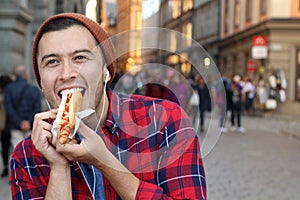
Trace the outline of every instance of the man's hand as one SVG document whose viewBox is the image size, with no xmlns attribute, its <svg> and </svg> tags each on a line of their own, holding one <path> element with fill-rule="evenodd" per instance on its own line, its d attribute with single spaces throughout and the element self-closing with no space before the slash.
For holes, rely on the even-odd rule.
<svg viewBox="0 0 300 200">
<path fill-rule="evenodd" d="M 58 142 L 57 137 L 54 136 L 51 132 L 52 124 L 46 121 L 49 119 L 55 119 L 55 118 L 57 114 L 57 109 L 52 109 L 54 110 L 49 110 L 49 111 L 36 114 L 34 119 L 32 133 L 32 141 L 36 149 L 48 160 L 51 167 L 54 166 L 68 166 L 69 164 L 68 160 L 61 154 L 56 151 L 55 146 L 56 146 Z"/>
<path fill-rule="evenodd" d="M 135 199 L 135 198 L 140 181 L 125 167 L 114 156 L 107 148 L 103 140 L 95 131 L 91 129 L 82 122 L 81 121 L 78 131 L 82 135 L 82 140 L 80 144 L 76 144 L 74 140 L 63 145 L 62 146 L 59 142 L 56 146 L 56 150 L 64 155 L 68 159 L 72 161 L 77 161 L 82 162 L 93 165 L 106 177 L 111 184 L 122 199 Z"/>
<path fill-rule="evenodd" d="M 103 165 L 110 156 L 110 155 L 113 156 L 109 151 L 106 146 L 103 140 L 95 131 L 91 129 L 82 122 L 80 122 L 80 125 L 77 131 L 82 136 L 82 140 L 80 144 L 77 144 L 76 139 L 72 139 L 71 142 L 67 142 L 66 144 L 57 144 L 56 146 L 56 150 L 61 153 L 69 160 L 73 161 L 77 161 L 89 164 L 96 166 L 101 165 L 99 166 Z"/>
<path fill-rule="evenodd" d="M 71 175 L 70 171 L 69 162 L 62 154 L 56 151 L 56 145 L 60 144 L 58 139 L 51 132 L 52 124 L 48 123 L 48 119 L 55 119 L 57 114 L 58 109 L 54 109 L 46 112 L 39 113 L 35 115 L 33 126 L 32 135 L 32 141 L 35 147 L 48 161 L 50 165 L 51 169 L 49 182 L 47 186 L 47 191 L 44 199 L 72 199 Z"/>
</svg>

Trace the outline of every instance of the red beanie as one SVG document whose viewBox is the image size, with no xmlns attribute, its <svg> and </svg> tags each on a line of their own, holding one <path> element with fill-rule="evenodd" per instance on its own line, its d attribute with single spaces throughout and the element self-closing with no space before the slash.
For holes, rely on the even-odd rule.
<svg viewBox="0 0 300 200">
<path fill-rule="evenodd" d="M 112 41 L 109 36 L 100 25 L 92 20 L 81 14 L 75 13 L 63 13 L 52 16 L 45 21 L 43 23 L 38 30 L 35 36 L 34 43 L 33 41 L 32 57 L 33 67 L 37 83 L 40 87 L 40 78 L 37 61 L 37 54 L 38 44 L 42 36 L 42 30 L 44 29 L 45 25 L 49 23 L 50 21 L 61 18 L 67 18 L 75 20 L 81 22 L 91 33 L 97 41 L 99 44 L 101 48 L 105 58 L 107 65 L 108 63 L 108 68 L 111 77 L 110 82 L 113 80 L 116 65 L 115 62 L 115 50 Z"/>
</svg>

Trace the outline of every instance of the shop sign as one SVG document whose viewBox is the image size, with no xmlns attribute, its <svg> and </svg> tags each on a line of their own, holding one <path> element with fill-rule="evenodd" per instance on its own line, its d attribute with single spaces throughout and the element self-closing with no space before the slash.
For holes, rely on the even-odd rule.
<svg viewBox="0 0 300 200">
<path fill-rule="evenodd" d="M 267 58 L 268 54 L 267 40 L 266 36 L 262 35 L 256 35 L 252 37 L 252 58 L 255 59 L 263 59 Z"/>
<path fill-rule="evenodd" d="M 248 59 L 247 64 L 247 71 L 250 72 L 256 72 L 257 70 L 257 63 L 253 60 L 252 59 Z"/>
</svg>

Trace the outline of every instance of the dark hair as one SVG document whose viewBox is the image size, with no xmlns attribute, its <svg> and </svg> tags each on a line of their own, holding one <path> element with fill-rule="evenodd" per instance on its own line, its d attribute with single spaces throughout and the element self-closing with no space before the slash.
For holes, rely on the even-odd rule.
<svg viewBox="0 0 300 200">
<path fill-rule="evenodd" d="M 41 35 L 42 38 L 42 34 L 43 35 L 48 32 L 55 31 L 63 30 L 75 25 L 79 25 L 83 26 L 83 24 L 79 21 L 73 19 L 67 18 L 57 18 L 59 19 L 55 19 L 46 24 L 42 30 L 40 35 Z"/>
<path fill-rule="evenodd" d="M 38 38 L 38 42 L 44 34 L 50 32 L 54 31 L 58 31 L 66 29 L 73 26 L 77 25 L 85 27 L 80 21 L 74 19 L 68 18 L 58 18 L 50 21 L 45 25 L 41 31 L 40 37 Z M 95 37 L 93 36 L 95 40 L 96 45 L 98 45 L 98 43 Z M 38 52 L 38 46 L 37 48 L 37 54 Z"/>
<path fill-rule="evenodd" d="M 38 39 L 39 42 L 41 38 L 45 33 L 47 33 L 52 31 L 56 31 L 63 30 L 75 25 L 79 25 L 83 26 L 83 24 L 79 21 L 73 19 L 67 18 L 57 18 L 59 19 L 55 19 L 46 24 L 41 31 L 41 33 Z M 36 51 L 38 54 L 38 47 L 37 45 L 37 51 Z"/>
</svg>

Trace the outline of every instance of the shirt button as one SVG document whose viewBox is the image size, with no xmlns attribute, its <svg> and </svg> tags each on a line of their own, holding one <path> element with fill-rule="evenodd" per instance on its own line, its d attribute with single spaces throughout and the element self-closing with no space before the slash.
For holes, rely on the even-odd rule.
<svg viewBox="0 0 300 200">
<path fill-rule="evenodd" d="M 87 200 L 91 200 L 91 197 L 88 197 Z"/>
</svg>

